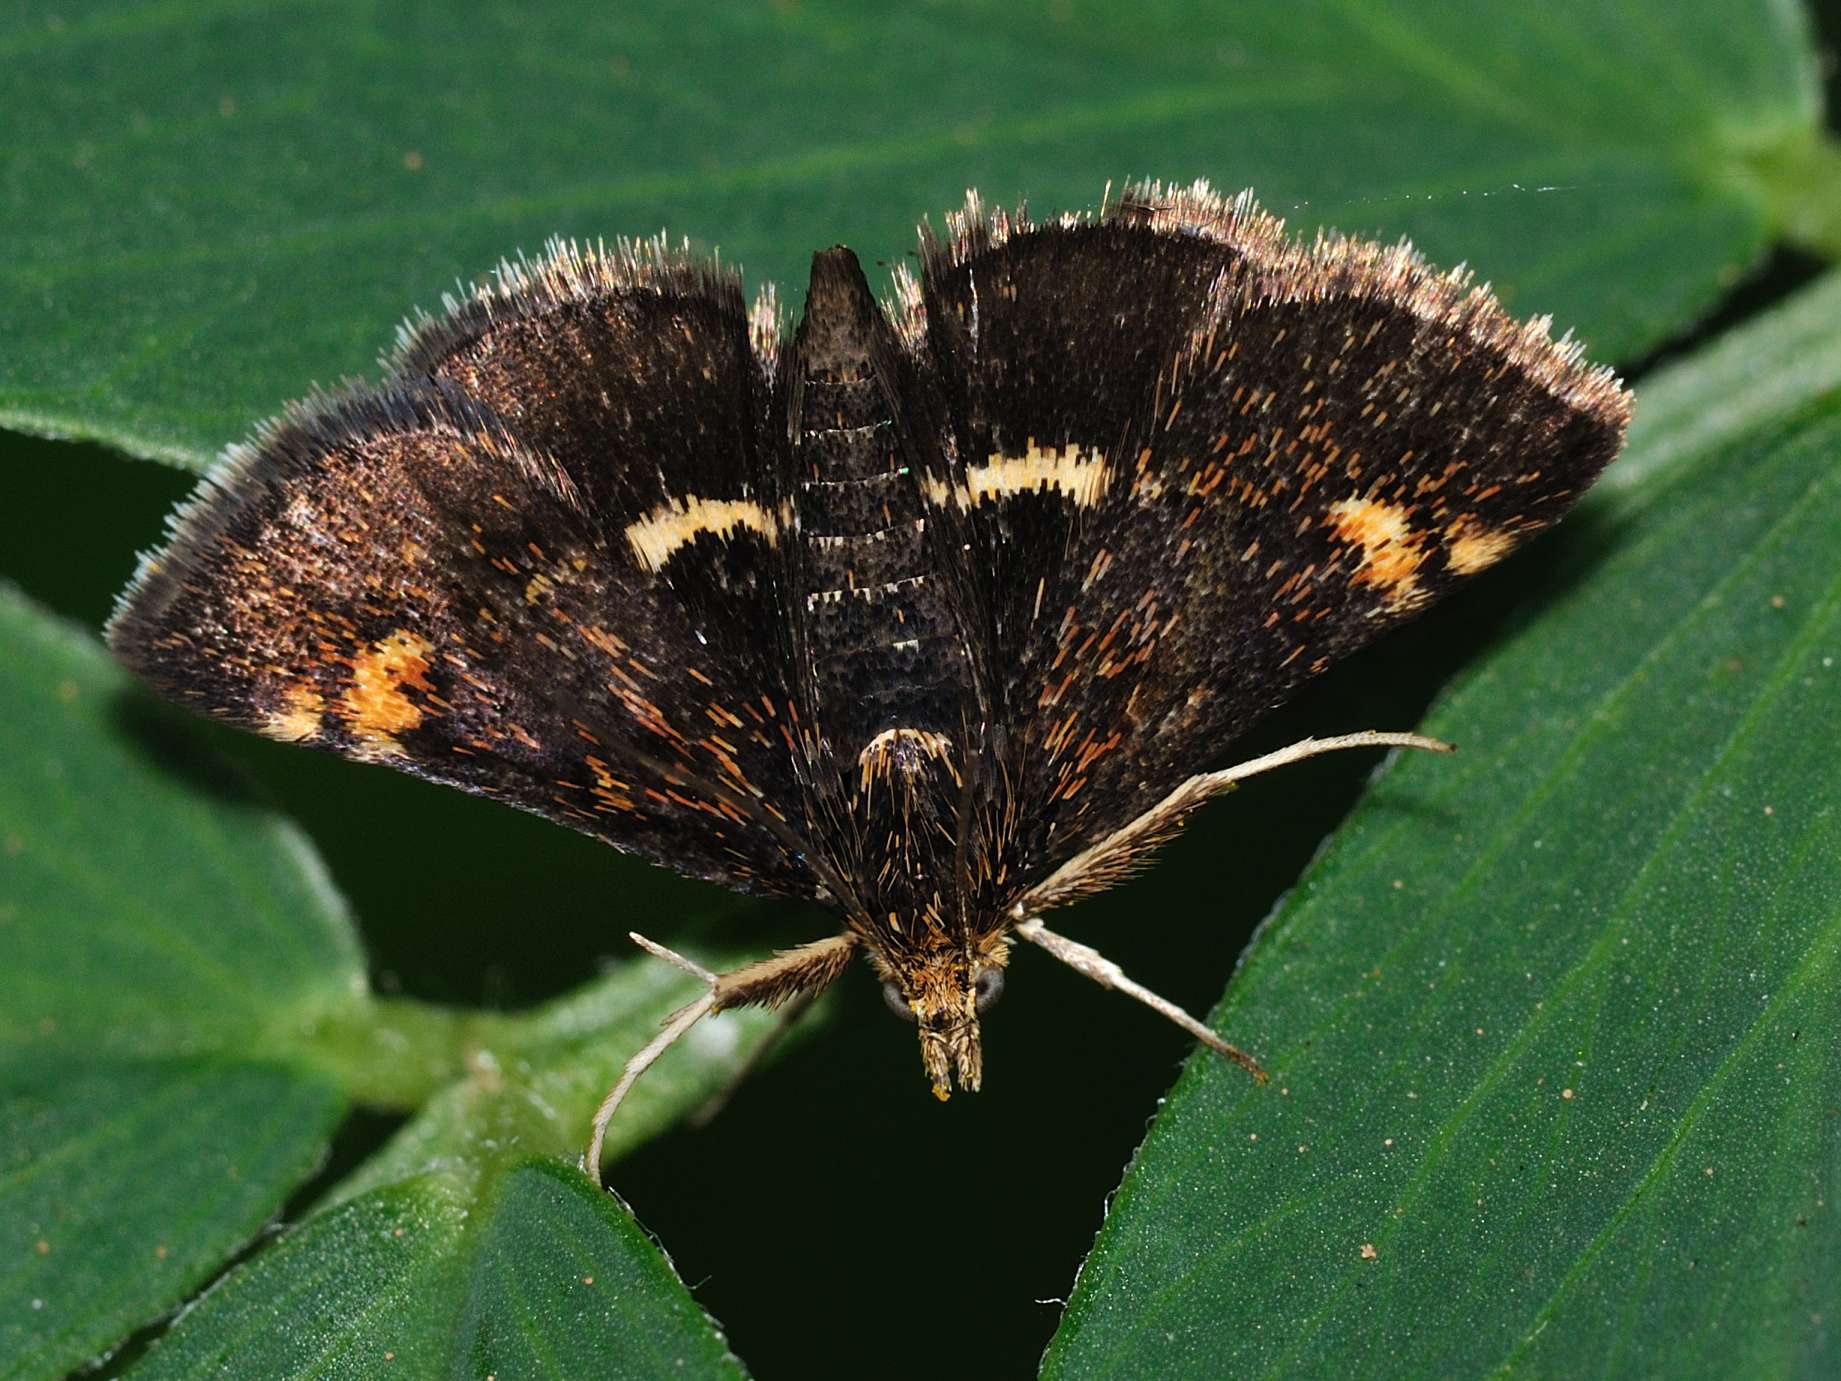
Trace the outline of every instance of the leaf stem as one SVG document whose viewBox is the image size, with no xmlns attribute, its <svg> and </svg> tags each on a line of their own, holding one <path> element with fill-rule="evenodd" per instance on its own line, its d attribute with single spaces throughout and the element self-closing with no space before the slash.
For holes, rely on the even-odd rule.
<svg viewBox="0 0 1841 1381">
<path fill-rule="evenodd" d="M 1778 146 L 1757 156 L 1752 166 L 1764 186 L 1779 236 L 1796 248 L 1828 260 L 1841 260 L 1841 142 L 1826 131 L 1818 131 Z"/>
<path fill-rule="evenodd" d="M 515 1015 L 438 1005 L 408 998 L 369 997 L 292 1034 L 291 1047 L 305 1048 L 311 1057 L 334 1074 L 353 1102 L 385 1112 L 417 1109 L 441 1089 L 475 1068 L 484 1052 L 510 1044 L 522 1024 Z"/>
</svg>

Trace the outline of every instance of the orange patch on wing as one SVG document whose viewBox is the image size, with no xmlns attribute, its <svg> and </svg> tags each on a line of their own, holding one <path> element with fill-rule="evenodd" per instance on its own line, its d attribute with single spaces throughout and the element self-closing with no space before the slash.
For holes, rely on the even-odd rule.
<svg viewBox="0 0 1841 1381">
<path fill-rule="evenodd" d="M 1353 574 L 1354 581 L 1377 588 L 1387 595 L 1389 608 L 1396 610 L 1410 608 L 1423 600 L 1424 594 L 1418 587 L 1417 572 L 1427 557 L 1423 537 L 1409 526 L 1409 509 L 1372 499 L 1355 498 L 1340 501 L 1329 508 L 1331 529 L 1338 539 L 1361 547 L 1363 559 Z"/>
<path fill-rule="evenodd" d="M 351 684 L 342 697 L 340 712 L 353 734 L 385 756 L 402 751 L 395 738 L 398 733 L 415 728 L 433 711 L 411 700 L 404 692 L 409 687 L 430 695 L 434 688 L 427 678 L 431 642 L 399 628 L 354 658 Z"/>
<path fill-rule="evenodd" d="M 259 729 L 263 735 L 282 742 L 303 742 L 316 736 L 320 732 L 325 705 L 318 689 L 307 683 L 301 682 L 288 687 L 283 694 L 281 707 L 269 715 Z"/>
<path fill-rule="evenodd" d="M 1500 560 L 1516 545 L 1517 537 L 1509 532 L 1485 527 L 1474 516 L 1464 515 L 1453 521 L 1444 533 L 1449 544 L 1446 554 L 1447 567 L 1456 574 L 1467 575 L 1484 569 Z"/>
<path fill-rule="evenodd" d="M 630 784 L 615 777 L 606 761 L 594 755 L 587 755 L 584 760 L 595 778 L 593 793 L 599 803 L 595 809 L 613 809 L 633 813 L 638 813 L 630 795 Z"/>
</svg>

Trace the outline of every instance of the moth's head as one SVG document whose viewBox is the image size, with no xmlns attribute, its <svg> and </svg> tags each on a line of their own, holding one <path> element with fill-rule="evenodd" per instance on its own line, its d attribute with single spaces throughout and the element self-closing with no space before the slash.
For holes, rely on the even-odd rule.
<svg viewBox="0 0 1841 1381">
<path fill-rule="evenodd" d="M 917 1026 L 924 1069 L 936 1097 L 945 1102 L 954 1086 L 977 1092 L 983 1077 L 979 1019 L 1001 995 L 1009 942 L 999 934 L 968 942 L 944 940 L 932 947 L 875 955 L 884 977 L 883 995 L 892 1012 Z"/>
</svg>

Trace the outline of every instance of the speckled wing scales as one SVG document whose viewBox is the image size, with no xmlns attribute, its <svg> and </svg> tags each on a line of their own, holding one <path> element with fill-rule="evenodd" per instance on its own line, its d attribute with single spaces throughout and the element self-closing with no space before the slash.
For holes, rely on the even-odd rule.
<svg viewBox="0 0 1841 1381">
<path fill-rule="evenodd" d="M 811 895 L 818 888 L 790 825 L 799 797 L 777 654 L 761 631 L 777 622 L 775 462 L 757 451 L 765 375 L 734 280 L 655 245 L 589 255 L 561 246 L 543 263 L 502 269 L 499 283 L 411 332 L 384 388 L 323 397 L 295 407 L 233 452 L 179 521 L 170 547 L 148 560 L 110 626 L 117 654 L 162 692 L 234 723 L 505 800 L 682 871 L 744 889 Z"/>
<path fill-rule="evenodd" d="M 777 462 L 761 450 L 763 425 L 772 406 L 778 332 L 772 293 L 764 294 L 751 320 L 737 274 L 660 238 L 605 247 L 554 241 L 542 258 L 501 263 L 492 282 L 447 305 L 444 315 L 407 323 L 386 366 L 395 376 L 444 380 L 497 414 L 529 447 L 555 458 L 613 540 L 648 514 L 663 519 L 693 496 L 709 502 L 751 501 L 771 510 L 778 494 Z M 724 548 L 717 543 L 702 547 L 711 556 Z M 731 510 L 739 525 L 756 522 Z"/>
<path fill-rule="evenodd" d="M 924 237 L 921 282 L 907 287 L 906 337 L 953 400 L 966 483 L 941 501 L 964 508 L 980 534 L 966 578 L 983 581 L 996 630 L 1006 780 L 999 869 L 1036 877 L 1149 809 L 1189 776 L 1217 764 L 1252 723 L 1310 678 L 1558 519 L 1619 449 L 1630 398 L 1607 372 L 1580 365 L 1576 346 L 1549 341 L 1545 322 L 1518 325 L 1462 273 L 1438 275 L 1408 249 L 1333 238 L 1300 247 L 1249 200 L 1151 185 L 1135 187 L 1095 216 L 1040 225 L 970 203 L 943 243 Z"/>
</svg>

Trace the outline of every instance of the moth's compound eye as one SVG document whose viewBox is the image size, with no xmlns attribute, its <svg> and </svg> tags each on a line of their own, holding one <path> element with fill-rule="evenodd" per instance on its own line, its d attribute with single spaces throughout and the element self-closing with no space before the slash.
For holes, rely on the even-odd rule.
<svg viewBox="0 0 1841 1381">
<path fill-rule="evenodd" d="M 915 1021 L 915 1015 L 897 984 L 892 981 L 885 981 L 881 986 L 882 996 L 890 1011 L 902 1020 L 911 1023 Z"/>
<path fill-rule="evenodd" d="M 1002 970 L 994 966 L 979 969 L 974 980 L 974 993 L 976 1010 L 980 1014 L 987 1012 L 1000 998 L 1004 989 L 1004 975 Z"/>
</svg>

